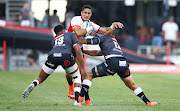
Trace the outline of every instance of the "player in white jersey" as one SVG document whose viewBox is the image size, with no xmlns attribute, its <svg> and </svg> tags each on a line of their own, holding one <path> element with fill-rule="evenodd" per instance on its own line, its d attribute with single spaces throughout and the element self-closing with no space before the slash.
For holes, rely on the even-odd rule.
<svg viewBox="0 0 180 111">
<path fill-rule="evenodd" d="M 72 32 L 76 33 L 77 37 L 81 37 L 88 33 L 89 33 L 94 30 L 97 33 L 105 35 L 110 35 L 112 31 L 108 31 L 110 30 L 114 30 L 116 28 L 122 28 L 123 26 L 123 24 L 119 22 L 114 22 L 110 27 L 106 29 L 90 21 L 90 18 L 92 14 L 92 7 L 89 5 L 85 5 L 82 7 L 81 16 L 77 16 L 73 17 L 70 23 L 70 25 L 68 31 L 68 32 Z M 74 99 L 73 90 L 73 86 L 72 77 L 68 74 L 66 74 L 66 76 L 68 83 L 68 88 L 69 92 L 68 97 L 71 97 L 69 98 Z M 81 24 L 85 21 L 91 22 L 90 23 L 90 27 L 84 28 L 86 29 L 82 28 L 81 29 Z M 86 105 L 92 105 L 92 104 L 89 98 L 88 93 L 85 93 L 88 95 L 85 95 Z M 80 64 L 77 60 L 76 62 L 79 64 Z M 83 76 L 82 79 L 84 78 Z"/>
</svg>

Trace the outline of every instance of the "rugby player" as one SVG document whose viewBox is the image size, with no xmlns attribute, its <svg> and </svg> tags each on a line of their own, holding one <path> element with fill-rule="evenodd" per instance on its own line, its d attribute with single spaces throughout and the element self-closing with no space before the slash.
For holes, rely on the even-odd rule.
<svg viewBox="0 0 180 111">
<path fill-rule="evenodd" d="M 30 84 L 24 92 L 23 95 L 24 98 L 27 98 L 32 90 L 38 85 L 42 83 L 49 75 L 53 73 L 56 68 L 60 65 L 64 68 L 65 71 L 69 73 L 74 80 L 74 86 L 75 100 L 73 105 L 76 106 L 81 106 L 81 104 L 78 100 L 79 95 L 81 87 L 81 77 L 80 73 L 82 74 L 86 73 L 85 72 L 84 64 L 84 60 L 82 54 L 82 52 L 79 45 L 75 34 L 70 32 L 66 33 L 62 25 L 57 25 L 54 29 L 54 31 L 56 35 L 52 41 L 52 48 L 49 52 L 47 60 L 43 66 L 38 77 Z M 73 56 L 72 51 L 75 50 L 77 58 L 81 63 L 82 64 L 79 64 L 81 68 L 80 68 L 80 72 L 79 71 L 78 67 Z"/>
<path fill-rule="evenodd" d="M 78 36 L 76 37 L 81 37 L 85 35 L 85 34 L 89 34 L 90 32 L 94 30 L 97 33 L 105 35 L 110 35 L 111 33 L 109 32 L 112 32 L 107 30 L 112 30 L 116 28 L 122 28 L 123 26 L 123 24 L 119 22 L 113 22 L 111 26 L 110 27 L 106 29 L 90 21 L 90 20 L 92 13 L 92 7 L 89 5 L 85 5 L 82 7 L 81 16 L 77 16 L 73 17 L 70 23 L 70 25 L 68 31 L 69 32 L 73 32 Z M 68 83 L 68 89 L 69 93 L 70 94 L 66 95 L 72 99 L 74 99 L 73 90 L 73 82 L 71 77 L 67 72 L 66 76 Z M 90 27 L 88 27 L 85 29 L 81 28 L 81 24 L 85 21 L 91 22 L 90 23 Z M 86 93 L 85 98 L 86 101 L 86 105 L 92 105 L 92 104 L 88 95 L 88 93 Z M 76 61 L 78 65 L 80 64 L 78 60 Z M 84 78 L 82 75 L 82 79 Z M 79 68 L 81 68 L 80 65 Z"/>
<path fill-rule="evenodd" d="M 78 40 L 79 43 L 88 44 L 99 44 L 101 50 L 95 50 L 87 51 L 89 50 L 84 50 L 84 53 L 93 56 L 99 56 L 104 55 L 105 60 L 106 61 L 101 64 L 96 66 L 97 67 L 92 68 L 92 70 L 87 73 L 86 76 L 83 81 L 80 95 L 79 100 L 80 101 L 82 102 L 85 94 L 89 89 L 90 88 L 92 83 L 92 79 L 98 77 L 102 77 L 110 75 L 114 75 L 116 73 L 118 74 L 127 87 L 131 89 L 135 94 L 136 95 L 142 99 L 146 104 L 146 105 L 151 106 L 157 105 L 157 102 L 151 102 L 145 95 L 142 89 L 134 83 L 129 69 L 129 65 L 125 58 L 121 49 L 115 38 L 111 36 L 105 35 L 106 36 L 96 37 L 95 37 L 91 39 L 87 38 L 88 39 L 80 38 Z"/>
</svg>

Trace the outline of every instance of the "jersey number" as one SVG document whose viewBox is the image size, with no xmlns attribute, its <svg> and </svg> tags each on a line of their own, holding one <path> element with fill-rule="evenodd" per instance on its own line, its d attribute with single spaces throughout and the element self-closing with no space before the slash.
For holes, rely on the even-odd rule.
<svg viewBox="0 0 180 111">
<path fill-rule="evenodd" d="M 120 49 L 121 49 L 117 41 L 114 37 L 111 37 L 112 41 L 113 40 L 115 47 L 115 48 Z"/>
<path fill-rule="evenodd" d="M 62 36 L 58 38 L 55 40 L 55 46 L 59 46 L 59 45 L 63 44 L 64 40 L 64 36 Z"/>
</svg>

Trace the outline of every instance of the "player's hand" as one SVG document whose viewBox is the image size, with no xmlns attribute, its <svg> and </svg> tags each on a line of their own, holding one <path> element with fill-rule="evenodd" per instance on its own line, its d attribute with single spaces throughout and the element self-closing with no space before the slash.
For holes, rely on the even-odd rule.
<svg viewBox="0 0 180 111">
<path fill-rule="evenodd" d="M 122 23 L 118 22 L 113 22 L 114 27 L 117 28 L 123 28 L 124 26 Z"/>
</svg>

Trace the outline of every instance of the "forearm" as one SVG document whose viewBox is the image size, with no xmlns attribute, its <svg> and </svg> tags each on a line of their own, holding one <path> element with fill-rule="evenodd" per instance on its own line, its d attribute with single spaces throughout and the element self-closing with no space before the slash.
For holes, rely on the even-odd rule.
<svg viewBox="0 0 180 111">
<path fill-rule="evenodd" d="M 91 25 L 90 27 L 83 29 L 80 27 L 76 27 L 74 28 L 74 32 L 75 32 L 77 37 L 79 37 L 83 36 L 88 33 L 90 33 L 93 29 L 93 27 Z"/>
<path fill-rule="evenodd" d="M 100 39 L 96 37 L 92 37 L 94 38 L 89 38 L 85 39 L 83 38 L 78 38 L 78 42 L 82 44 L 87 44 L 96 45 L 100 43 Z"/>
<path fill-rule="evenodd" d="M 113 22 L 111 26 L 106 29 L 101 27 L 98 33 L 100 34 L 107 35 L 112 35 L 116 27 L 117 28 L 123 28 L 124 26 L 122 23 L 118 22 Z"/>
<path fill-rule="evenodd" d="M 177 43 L 179 40 L 179 31 L 177 31 L 176 33 L 177 39 Z"/>
<path fill-rule="evenodd" d="M 101 50 L 83 50 L 84 53 L 89 55 L 92 56 L 102 56 L 103 54 Z"/>
<path fill-rule="evenodd" d="M 86 31 L 88 30 L 84 29 L 78 28 L 80 29 L 74 29 L 74 31 L 77 37 L 79 37 L 83 36 L 88 32 Z"/>
</svg>

